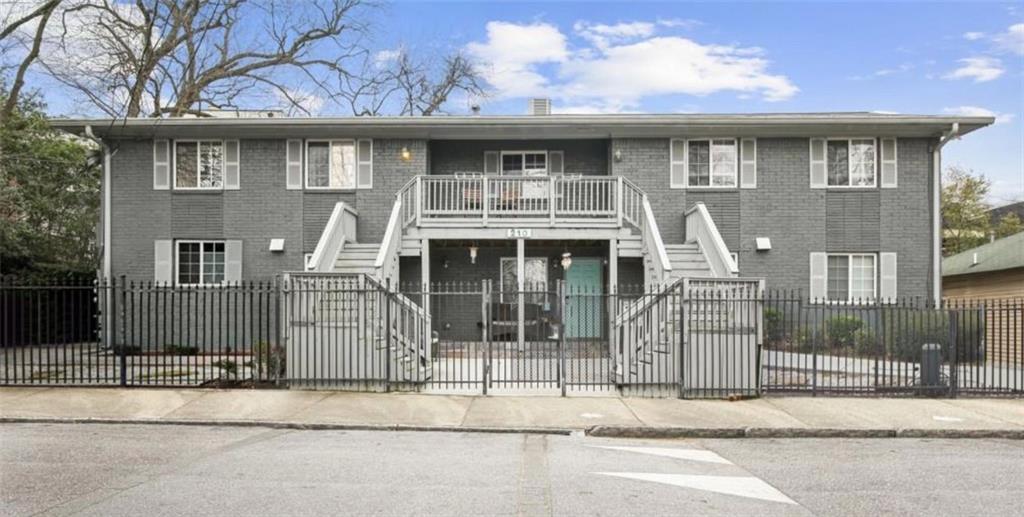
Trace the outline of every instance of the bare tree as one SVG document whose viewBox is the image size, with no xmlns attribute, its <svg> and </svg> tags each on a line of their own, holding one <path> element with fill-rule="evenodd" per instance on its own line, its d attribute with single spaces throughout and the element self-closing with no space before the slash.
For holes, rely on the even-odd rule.
<svg viewBox="0 0 1024 517">
<path fill-rule="evenodd" d="M 349 60 L 365 52 L 360 44 L 365 27 L 359 16 L 364 0 L 330 0 L 306 3 L 283 0 L 137 0 L 131 5 L 109 0 L 82 0 L 63 12 L 63 30 L 53 56 L 40 60 L 51 75 L 78 92 L 108 115 L 125 117 L 202 115 L 204 109 L 238 107 L 239 100 L 262 96 L 298 106 L 300 93 L 307 84 L 319 89 L 329 84 L 324 78 L 346 73 Z"/>
<path fill-rule="evenodd" d="M 428 116 L 441 113 L 453 95 L 460 94 L 470 98 L 482 98 L 488 94 L 479 70 L 471 60 L 461 52 L 455 52 L 435 59 L 417 59 L 405 48 L 388 53 L 386 60 L 377 55 L 372 58 L 372 66 L 364 66 L 362 74 L 355 78 L 346 76 L 341 96 L 353 114 L 374 116 L 386 113 L 395 113 L 407 116 Z"/>
<path fill-rule="evenodd" d="M 19 64 L 5 102 L 0 111 L 0 120 L 7 120 L 18 104 L 18 100 L 25 83 L 25 76 L 29 68 L 38 57 L 42 46 L 48 22 L 62 0 L 47 0 L 27 14 L 8 23 L 0 33 L 0 41 L 6 40 L 11 36 L 22 26 L 38 18 L 37 26 L 34 31 L 28 51 Z"/>
</svg>

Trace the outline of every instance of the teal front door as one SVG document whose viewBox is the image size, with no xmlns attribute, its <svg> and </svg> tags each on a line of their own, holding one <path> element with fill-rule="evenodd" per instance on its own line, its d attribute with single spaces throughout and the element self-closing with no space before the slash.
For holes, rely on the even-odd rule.
<svg viewBox="0 0 1024 517">
<path fill-rule="evenodd" d="M 599 338 L 602 334 L 603 299 L 602 262 L 600 258 L 573 258 L 570 268 L 566 272 L 565 279 L 566 283 L 565 334 L 567 338 Z"/>
</svg>

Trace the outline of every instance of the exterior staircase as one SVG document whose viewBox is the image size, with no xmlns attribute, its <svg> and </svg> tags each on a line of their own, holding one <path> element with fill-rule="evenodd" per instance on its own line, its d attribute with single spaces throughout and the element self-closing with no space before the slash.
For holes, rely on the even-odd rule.
<svg viewBox="0 0 1024 517">
<path fill-rule="evenodd" d="M 684 277 L 697 278 L 706 278 L 714 276 L 710 266 L 699 245 L 695 242 L 690 243 L 665 245 L 666 252 L 672 269 L 668 276 L 669 283 L 673 283 L 677 280 Z"/>
<path fill-rule="evenodd" d="M 376 275 L 375 263 L 380 247 L 380 243 L 361 243 L 349 242 L 344 244 L 343 248 L 339 251 L 334 267 L 333 272 L 346 274 L 363 274 L 373 277 Z"/>
</svg>

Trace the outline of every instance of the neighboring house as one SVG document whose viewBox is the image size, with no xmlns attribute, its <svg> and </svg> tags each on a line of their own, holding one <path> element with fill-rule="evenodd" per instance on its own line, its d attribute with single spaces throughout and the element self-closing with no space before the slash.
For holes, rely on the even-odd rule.
<svg viewBox="0 0 1024 517">
<path fill-rule="evenodd" d="M 1024 201 L 1019 201 L 1017 202 L 1011 203 L 989 210 L 989 215 L 991 223 L 993 227 L 997 226 L 1002 218 L 1012 213 L 1016 215 L 1022 221 L 1024 221 Z"/>
<path fill-rule="evenodd" d="M 514 284 L 549 283 L 561 277 L 560 259 L 567 252 L 580 273 L 572 282 L 602 291 L 659 285 L 682 276 L 764 277 L 769 288 L 802 291 L 807 298 L 843 301 L 896 297 L 937 297 L 939 256 L 937 194 L 941 144 L 992 123 L 993 118 L 847 113 L 701 115 L 550 115 L 543 111 L 533 115 L 346 118 L 208 118 L 103 120 L 54 120 L 54 127 L 101 138 L 108 148 L 103 186 L 103 275 L 190 285 L 211 285 L 240 280 L 268 280 L 283 272 L 301 270 L 367 272 L 396 284 L 492 279 L 496 290 Z"/>
<path fill-rule="evenodd" d="M 1021 343 L 1024 339 L 1024 314 L 1019 305 L 1024 296 L 1024 231 L 948 257 L 943 260 L 943 297 L 949 304 L 973 306 L 972 302 L 984 301 L 987 357 L 1011 363 L 1024 364 Z"/>
<path fill-rule="evenodd" d="M 943 259 L 943 297 L 949 299 L 979 299 L 990 300 L 1024 298 L 1024 231 L 980 246 Z"/>
</svg>

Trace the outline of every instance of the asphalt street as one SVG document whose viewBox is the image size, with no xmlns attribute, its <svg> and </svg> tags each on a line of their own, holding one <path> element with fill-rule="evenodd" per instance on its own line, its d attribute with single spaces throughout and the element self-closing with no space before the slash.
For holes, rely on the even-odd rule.
<svg viewBox="0 0 1024 517">
<path fill-rule="evenodd" d="M 0 511 L 5 515 L 425 515 L 989 515 L 1015 515 L 1024 505 L 1024 441 L 999 440 L 837 439 L 631 440 L 558 435 L 356 431 L 299 431 L 262 428 L 75 424 L 2 424 L 0 430 Z"/>
</svg>

